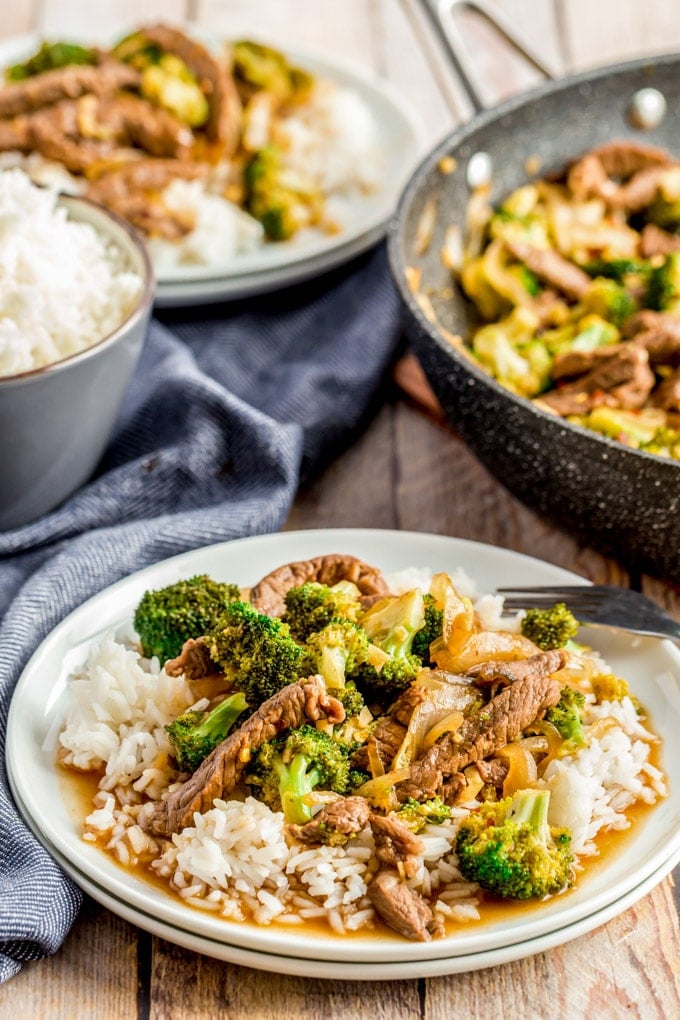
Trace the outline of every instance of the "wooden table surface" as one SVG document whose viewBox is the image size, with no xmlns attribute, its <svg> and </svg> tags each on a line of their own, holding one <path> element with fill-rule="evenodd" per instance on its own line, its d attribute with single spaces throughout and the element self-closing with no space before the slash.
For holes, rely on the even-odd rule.
<svg viewBox="0 0 680 1020">
<path fill-rule="evenodd" d="M 214 961 L 145 933 L 88 899 L 64 946 L 54 957 L 26 966 L 18 976 L 0 988 L 0 1016 L 36 1018 L 184 1018 L 188 1017 L 315 1018 L 478 1018 L 680 1017 L 679 872 L 674 873 L 625 913 L 591 933 L 548 952 L 496 968 L 441 978 L 372 983 L 328 981 L 285 977 Z M 638 585 L 678 616 L 680 610 L 678 591 L 656 580 L 628 575 L 623 568 L 550 526 L 506 493 L 452 432 L 416 410 L 395 391 L 356 442 L 297 498 L 286 528 L 352 526 L 405 529 L 459 536 L 522 551 L 569 568 L 595 581 Z M 3 0 L 0 36 L 35 29 L 63 37 L 74 31 L 105 31 L 152 18 L 187 18 L 230 35 L 259 35 L 291 47 L 314 49 L 354 60 L 388 77 L 405 93 L 421 117 L 432 143 L 469 112 L 441 65 L 422 48 L 427 36 L 409 4 L 398 0 L 115 0 Z M 638 55 L 669 51 L 680 46 L 680 18 L 675 0 L 506 0 L 500 5 L 513 16 L 519 30 L 563 73 Z M 487 26 L 466 14 L 464 27 L 491 100 L 531 86 L 537 75 L 507 54 Z"/>
</svg>

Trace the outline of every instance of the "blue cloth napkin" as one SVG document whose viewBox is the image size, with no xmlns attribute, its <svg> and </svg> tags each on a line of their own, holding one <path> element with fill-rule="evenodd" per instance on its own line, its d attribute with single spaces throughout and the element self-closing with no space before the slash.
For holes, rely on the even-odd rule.
<svg viewBox="0 0 680 1020">
<path fill-rule="evenodd" d="M 399 341 L 398 299 L 389 277 L 383 245 L 343 269 L 291 290 L 233 305 L 170 313 L 154 321 L 111 442 L 95 477 L 61 507 L 33 524 L 0 535 L 0 840 L 0 981 L 9 978 L 26 962 L 57 951 L 80 908 L 80 893 L 23 824 L 11 799 L 3 760 L 8 706 L 18 676 L 38 644 L 66 614 L 104 587 L 162 558 L 211 543 L 280 529 L 300 483 L 355 435 L 372 411 Z"/>
</svg>

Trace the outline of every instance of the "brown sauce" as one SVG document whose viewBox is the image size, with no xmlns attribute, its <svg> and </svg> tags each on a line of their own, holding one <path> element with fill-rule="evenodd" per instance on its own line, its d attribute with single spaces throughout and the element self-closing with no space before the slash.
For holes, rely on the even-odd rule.
<svg viewBox="0 0 680 1020">
<path fill-rule="evenodd" d="M 585 867 L 577 876 L 577 888 L 609 866 L 614 859 L 625 850 L 629 842 L 649 820 L 655 806 L 640 802 L 628 809 L 627 816 L 631 823 L 628 829 L 601 831 L 594 841 L 598 849 L 598 855 L 584 859 Z M 455 922 L 450 920 L 446 925 L 446 935 L 453 935 L 486 924 L 502 924 L 541 910 L 544 904 L 540 901 L 521 902 L 499 900 L 480 892 L 480 917 L 478 921 Z M 97 792 L 101 773 L 94 772 L 84 773 L 60 767 L 64 803 L 76 829 L 81 829 L 85 817 L 93 810 L 92 801 Z M 132 872 L 138 878 L 169 895 L 175 897 L 166 880 L 159 876 L 145 864 L 125 866 L 101 846 L 103 853 L 126 873 Z M 356 933 L 348 932 L 343 938 L 370 938 L 404 940 L 377 917 L 372 927 L 365 926 Z M 324 920 L 307 919 L 302 925 L 274 925 L 273 930 L 304 930 L 305 934 L 315 933 L 326 938 L 331 930 Z M 650 745 L 649 763 L 660 769 L 660 742 Z M 576 889 L 569 889 L 559 895 L 568 898 Z M 200 908 L 187 904 L 187 908 L 205 914 Z M 243 923 L 259 927 L 255 922 L 248 921 Z"/>
</svg>

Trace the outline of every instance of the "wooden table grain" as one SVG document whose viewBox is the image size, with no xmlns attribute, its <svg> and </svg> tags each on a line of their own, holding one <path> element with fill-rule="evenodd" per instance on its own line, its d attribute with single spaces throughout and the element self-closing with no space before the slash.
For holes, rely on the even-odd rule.
<svg viewBox="0 0 680 1020">
<path fill-rule="evenodd" d="M 677 870 L 642 900 L 599 929 L 549 952 L 492 969 L 434 979 L 368 983 L 288 978 L 214 961 L 144 933 L 87 899 L 72 932 L 56 956 L 27 966 L 0 990 L 1 1017 L 177 1020 L 222 1017 L 258 1020 L 337 1018 L 444 1020 L 454 1015 L 466 1018 L 680 1018 L 680 900 Z M 595 580 L 638 585 L 677 616 L 680 612 L 678 590 L 655 579 L 628 575 L 623 567 L 552 527 L 508 494 L 449 429 L 415 409 L 393 389 L 361 436 L 297 497 L 286 528 L 365 526 L 439 533 L 487 542 L 539 556 Z M 188 19 L 228 35 L 255 34 L 290 47 L 319 50 L 367 65 L 396 83 L 417 110 L 432 143 L 468 112 L 462 95 L 449 85 L 446 68 L 427 51 L 428 31 L 417 19 L 414 0 L 171 0 L 1 0 L 0 36 L 36 29 L 49 34 L 117 30 L 127 24 L 158 18 Z M 562 72 L 680 47 L 680 22 L 676 0 L 505 0 L 501 5 L 528 39 Z M 464 27 L 490 99 L 534 85 L 537 75 L 505 52 L 489 28 L 466 13 Z"/>
</svg>

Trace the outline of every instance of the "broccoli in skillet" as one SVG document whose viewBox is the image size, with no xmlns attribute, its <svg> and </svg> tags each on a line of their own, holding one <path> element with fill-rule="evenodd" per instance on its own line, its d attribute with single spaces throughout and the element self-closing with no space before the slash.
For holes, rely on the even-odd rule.
<svg viewBox="0 0 680 1020">
<path fill-rule="evenodd" d="M 666 256 L 663 263 L 651 272 L 647 297 L 647 306 L 652 309 L 663 311 L 680 312 L 680 252 L 674 252 Z"/>
<path fill-rule="evenodd" d="M 303 725 L 262 745 L 254 751 L 246 781 L 251 786 L 253 794 L 274 810 L 283 810 L 286 822 L 301 825 L 311 820 L 313 810 L 308 796 L 318 788 L 346 794 L 366 779 L 364 773 L 352 772 L 349 759 L 353 748 L 316 729 L 310 725 Z"/>
<path fill-rule="evenodd" d="M 178 656 L 186 639 L 201 637 L 213 627 L 226 607 L 241 596 L 237 585 L 220 583 L 205 575 L 197 575 L 158 590 L 145 592 L 135 612 L 134 625 L 139 636 L 143 654 L 148 657 L 156 656 L 163 662 Z"/>
<path fill-rule="evenodd" d="M 217 623 L 206 637 L 211 657 L 244 693 L 250 707 L 256 708 L 286 685 L 296 681 L 300 675 L 303 648 L 293 640 L 287 625 L 280 620 L 258 612 L 249 603 L 234 601 L 227 606 Z"/>
<path fill-rule="evenodd" d="M 227 737 L 237 719 L 248 708 L 244 693 L 240 691 L 228 696 L 209 712 L 189 711 L 182 714 L 165 727 L 169 737 L 178 766 L 183 771 L 194 772 L 215 747 Z"/>
<path fill-rule="evenodd" d="M 542 897 L 558 893 L 571 884 L 571 868 L 573 859 L 569 830 L 548 826 L 548 813 L 550 794 L 548 790 L 528 789 L 519 791 L 511 798 L 485 804 L 471 814 L 461 825 L 456 840 L 456 848 L 463 876 L 493 894 L 507 899 L 522 900 Z"/>
<path fill-rule="evenodd" d="M 564 647 L 577 634 L 579 623 L 564 603 L 558 603 L 547 609 L 529 609 L 521 622 L 521 634 L 532 641 L 540 648 L 545 651 Z"/>
</svg>

